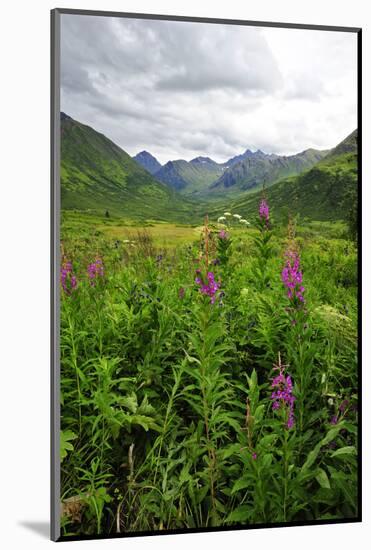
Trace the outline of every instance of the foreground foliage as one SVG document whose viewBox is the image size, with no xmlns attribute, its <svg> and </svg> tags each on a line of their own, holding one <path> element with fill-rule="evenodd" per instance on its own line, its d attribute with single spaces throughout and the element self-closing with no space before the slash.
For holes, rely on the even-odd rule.
<svg viewBox="0 0 371 550">
<path fill-rule="evenodd" d="M 161 248 L 144 229 L 133 238 L 117 240 L 99 231 L 62 229 L 61 317 L 62 465 L 62 534 L 92 534 L 347 518 L 357 517 L 357 281 L 355 244 L 342 235 L 299 228 L 291 221 L 288 233 L 273 226 L 266 201 L 253 225 L 241 227 L 238 217 L 226 212 L 225 225 L 205 223 L 199 238 L 181 246 Z"/>
</svg>

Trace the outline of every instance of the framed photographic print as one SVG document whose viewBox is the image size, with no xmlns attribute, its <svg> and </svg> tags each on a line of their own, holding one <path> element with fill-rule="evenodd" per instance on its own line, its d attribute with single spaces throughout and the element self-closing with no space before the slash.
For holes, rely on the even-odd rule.
<svg viewBox="0 0 371 550">
<path fill-rule="evenodd" d="M 361 521 L 360 366 L 361 90 L 361 29 L 353 28 L 55 9 L 52 16 L 52 540 L 70 540 Z"/>
</svg>

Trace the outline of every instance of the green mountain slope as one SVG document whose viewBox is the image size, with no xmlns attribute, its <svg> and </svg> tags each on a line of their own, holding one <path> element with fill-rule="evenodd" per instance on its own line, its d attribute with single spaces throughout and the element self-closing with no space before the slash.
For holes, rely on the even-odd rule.
<svg viewBox="0 0 371 550">
<path fill-rule="evenodd" d="M 294 214 L 298 213 L 303 217 L 308 217 L 315 220 L 327 220 L 332 221 L 345 219 L 349 210 L 348 197 L 357 191 L 357 132 L 355 131 L 336 147 L 324 158 L 312 168 L 297 176 L 286 178 L 278 182 L 268 189 L 267 194 L 274 218 L 279 220 L 290 211 Z M 218 206 L 210 214 L 217 216 L 226 208 L 238 213 L 249 219 L 256 216 L 257 208 L 260 198 L 260 192 L 249 194 L 242 198 L 224 203 L 223 208 Z"/>
<path fill-rule="evenodd" d="M 110 215 L 134 219 L 154 219 L 172 221 L 190 221 L 190 217 L 197 217 L 197 206 L 156 180 L 124 151 L 102 134 L 87 126 L 61 113 L 61 209 L 87 211 L 101 215 L 108 211 Z"/>
<path fill-rule="evenodd" d="M 199 194 L 203 192 L 207 192 L 211 184 L 218 179 L 223 172 L 223 167 L 210 159 L 206 157 L 198 157 L 190 162 L 183 160 L 168 161 L 156 174 L 156 178 L 166 184 L 171 188 L 176 190 L 185 195 Z"/>
<path fill-rule="evenodd" d="M 288 156 L 268 155 L 259 151 L 252 153 L 241 160 L 227 168 L 221 177 L 211 185 L 210 191 L 216 194 L 223 195 L 228 194 L 237 196 L 264 186 L 269 186 L 281 179 L 285 177 L 298 174 L 310 168 L 321 160 L 329 152 L 309 149 L 296 155 Z"/>
</svg>

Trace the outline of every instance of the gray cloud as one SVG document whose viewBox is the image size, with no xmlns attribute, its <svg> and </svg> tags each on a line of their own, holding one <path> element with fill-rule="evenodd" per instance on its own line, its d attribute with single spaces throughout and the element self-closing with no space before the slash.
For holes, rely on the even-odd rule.
<svg viewBox="0 0 371 550">
<path fill-rule="evenodd" d="M 356 123 L 355 56 L 355 35 L 313 31 L 299 31 L 207 24 L 69 15 L 62 15 L 61 86 L 62 109 L 70 115 L 102 132 L 131 154 L 146 148 L 164 162 L 172 158 L 191 158 L 198 155 L 207 155 L 221 161 L 248 148 L 259 148 L 269 152 L 292 153 L 308 147 L 328 147 L 335 144 L 354 128 Z"/>
</svg>

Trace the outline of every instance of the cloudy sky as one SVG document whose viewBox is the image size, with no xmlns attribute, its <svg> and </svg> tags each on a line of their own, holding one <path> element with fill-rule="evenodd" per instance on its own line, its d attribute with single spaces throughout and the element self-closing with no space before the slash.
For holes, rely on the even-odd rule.
<svg viewBox="0 0 371 550">
<path fill-rule="evenodd" d="M 152 153 L 163 163 L 170 159 L 182 158 L 189 160 L 201 154 L 222 162 L 248 148 L 283 154 L 293 154 L 310 147 L 330 149 L 356 128 L 356 69 L 357 65 L 356 34 L 350 33 L 251 27 L 197 23 L 156 21 L 72 15 L 62 15 L 61 74 L 61 107 L 64 112 L 103 133 L 132 155 L 144 149 Z"/>
</svg>

